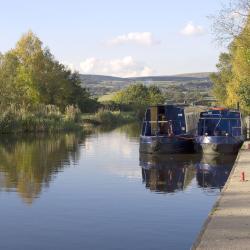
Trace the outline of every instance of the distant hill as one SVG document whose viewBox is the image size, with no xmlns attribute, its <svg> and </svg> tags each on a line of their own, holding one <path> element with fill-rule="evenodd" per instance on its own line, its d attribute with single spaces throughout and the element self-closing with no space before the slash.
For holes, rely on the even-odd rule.
<svg viewBox="0 0 250 250">
<path fill-rule="evenodd" d="M 82 81 L 96 82 L 109 81 L 121 81 L 125 80 L 125 78 L 115 77 L 111 76 L 99 75 L 82 74 L 80 76 Z"/>
<path fill-rule="evenodd" d="M 199 73 L 194 73 L 178 74 L 174 76 L 184 77 L 188 77 L 199 78 L 209 78 L 209 77 L 212 72 L 201 72 Z"/>
<path fill-rule="evenodd" d="M 186 88 L 189 90 L 191 89 L 205 91 L 209 91 L 212 85 L 209 76 L 210 72 L 203 72 L 199 73 L 194 73 L 182 74 L 170 76 L 157 76 L 135 77 L 124 78 L 111 76 L 99 75 L 81 74 L 80 77 L 81 77 L 82 85 L 88 89 L 94 95 L 99 96 L 117 91 L 131 84 L 142 83 L 148 85 L 154 84 L 158 86 L 164 90 L 171 86 L 172 88 L 176 86 L 181 87 L 184 92 Z"/>
</svg>

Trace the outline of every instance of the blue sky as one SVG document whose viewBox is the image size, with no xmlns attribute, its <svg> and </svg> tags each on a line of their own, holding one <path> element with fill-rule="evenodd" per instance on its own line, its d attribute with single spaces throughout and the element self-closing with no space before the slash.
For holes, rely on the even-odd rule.
<svg viewBox="0 0 250 250">
<path fill-rule="evenodd" d="M 202 1 L 198 0 L 128 0 L 124 1 L 114 0 L 94 0 L 90 1 L 86 0 L 56 1 L 49 0 L 37 1 L 25 0 L 19 1 L 9 0 L 1 2 L 0 29 L 1 40 L 0 45 L 0 51 L 4 52 L 13 47 L 22 34 L 31 29 L 43 42 L 48 47 L 58 60 L 83 73 L 90 73 L 123 76 L 160 75 L 168 75 L 180 73 L 213 71 L 217 62 L 219 53 L 222 49 L 214 42 L 211 33 L 211 21 L 207 17 L 217 12 L 221 7 L 221 1 L 217 0 Z"/>
</svg>

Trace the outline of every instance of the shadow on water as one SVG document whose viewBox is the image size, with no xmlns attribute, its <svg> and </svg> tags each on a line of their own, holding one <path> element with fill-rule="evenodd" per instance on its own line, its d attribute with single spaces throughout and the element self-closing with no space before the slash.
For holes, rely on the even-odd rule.
<svg viewBox="0 0 250 250">
<path fill-rule="evenodd" d="M 208 156 L 204 156 L 196 154 L 190 155 L 161 155 L 140 154 L 140 165 L 142 169 L 142 180 L 148 190 L 149 189 L 155 192 L 172 193 L 178 191 L 186 190 L 187 187 L 195 177 L 198 187 L 210 192 L 217 189 L 221 190 L 225 184 L 235 161 L 236 156 L 222 156 L 218 157 Z"/>
<path fill-rule="evenodd" d="M 58 135 L 49 136 L 41 135 L 29 135 L 24 137 L 20 136 L 16 137 L 12 136 L 1 136 L 0 143 L 0 190 L 3 190 L 7 192 L 16 191 L 26 203 L 31 204 L 35 198 L 37 198 L 42 191 L 42 189 L 49 186 L 49 184 L 57 172 L 62 171 L 62 169 L 70 164 L 76 164 L 80 155 L 79 146 L 84 143 L 84 136 L 81 134 L 62 134 Z"/>
</svg>

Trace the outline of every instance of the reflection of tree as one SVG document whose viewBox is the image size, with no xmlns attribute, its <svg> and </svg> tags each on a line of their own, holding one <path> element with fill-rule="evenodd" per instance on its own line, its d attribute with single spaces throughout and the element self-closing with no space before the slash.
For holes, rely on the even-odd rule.
<svg viewBox="0 0 250 250">
<path fill-rule="evenodd" d="M 216 157 L 212 156 L 204 155 L 200 162 L 196 164 L 196 178 L 199 186 L 201 187 L 208 188 L 206 187 L 213 188 L 217 188 L 221 189 L 225 184 L 235 161 L 236 157 L 235 155 L 222 156 Z"/>
<path fill-rule="evenodd" d="M 121 133 L 127 134 L 126 135 L 127 137 L 133 139 L 133 138 L 137 138 L 139 137 L 141 128 L 139 123 L 129 123 L 117 128 L 116 130 L 120 132 Z"/>
<path fill-rule="evenodd" d="M 162 192 L 168 192 L 166 193 L 174 192 L 177 190 L 183 190 L 188 186 L 195 175 L 195 169 L 193 165 L 191 157 L 188 155 L 183 155 L 161 156 L 154 156 L 147 154 L 140 154 L 140 165 L 142 168 L 142 179 L 145 184 L 147 189 L 148 187 L 151 191 Z"/>
<path fill-rule="evenodd" d="M 0 143 L 0 188 L 4 188 L 8 191 L 15 188 L 25 202 L 32 203 L 33 199 L 38 196 L 44 186 L 48 186 L 54 174 L 56 173 L 71 162 L 75 162 L 79 157 L 79 146 L 81 136 L 73 134 L 65 134 L 63 135 L 45 137 L 41 136 L 34 138 L 29 137 L 27 138 L 1 138 Z"/>
</svg>

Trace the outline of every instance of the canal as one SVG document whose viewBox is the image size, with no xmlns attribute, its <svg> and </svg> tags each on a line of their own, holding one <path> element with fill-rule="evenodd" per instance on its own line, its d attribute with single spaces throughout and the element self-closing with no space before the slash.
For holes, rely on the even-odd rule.
<svg viewBox="0 0 250 250">
<path fill-rule="evenodd" d="M 153 157 L 139 154 L 139 127 L 135 124 L 131 124 L 109 131 L 97 131 L 90 135 L 78 134 L 65 134 L 49 136 L 1 137 L 0 144 L 0 212 L 1 229 L 0 240 L 0 249 L 23 249 L 28 250 L 49 249 L 100 249 L 104 250 L 133 249 L 189 249 L 200 230 L 227 179 L 235 159 L 231 157 L 218 159 L 196 155 L 175 155 L 160 157 Z"/>
</svg>

